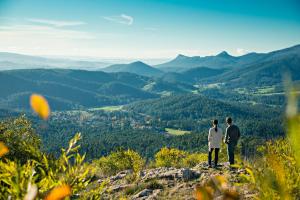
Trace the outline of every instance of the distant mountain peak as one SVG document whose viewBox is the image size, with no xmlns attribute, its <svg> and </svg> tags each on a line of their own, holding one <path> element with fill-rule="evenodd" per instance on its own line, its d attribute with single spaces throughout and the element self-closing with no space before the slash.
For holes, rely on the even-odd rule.
<svg viewBox="0 0 300 200">
<path fill-rule="evenodd" d="M 216 56 L 221 57 L 233 57 L 229 54 L 227 53 L 229 52 L 223 51 L 222 52 L 216 55 Z"/>
<path fill-rule="evenodd" d="M 187 58 L 189 57 L 182 54 L 178 54 L 176 58 L 174 59 L 178 59 Z"/>
<path fill-rule="evenodd" d="M 198 59 L 201 57 L 199 56 L 187 56 L 182 54 L 178 54 L 176 58 L 174 60 L 189 59 Z"/>
<path fill-rule="evenodd" d="M 141 64 L 144 65 L 148 65 L 141 61 L 136 61 L 129 64 L 139 65 Z"/>
<path fill-rule="evenodd" d="M 103 69 L 103 71 L 108 72 L 126 72 L 133 73 L 144 76 L 157 76 L 163 73 L 161 71 L 141 61 L 136 61 L 128 64 L 115 64 L 107 67 Z"/>
</svg>

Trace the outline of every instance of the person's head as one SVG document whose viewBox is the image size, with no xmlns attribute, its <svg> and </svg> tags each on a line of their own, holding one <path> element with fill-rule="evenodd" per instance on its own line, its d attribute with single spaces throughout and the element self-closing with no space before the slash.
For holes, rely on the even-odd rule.
<svg viewBox="0 0 300 200">
<path fill-rule="evenodd" d="M 232 124 L 232 118 L 231 117 L 227 117 L 226 120 L 227 124 L 230 125 Z"/>
<path fill-rule="evenodd" d="M 218 120 L 216 119 L 215 118 L 212 122 L 213 126 L 215 127 L 215 131 L 218 131 L 218 127 L 217 129 L 218 125 Z"/>
</svg>

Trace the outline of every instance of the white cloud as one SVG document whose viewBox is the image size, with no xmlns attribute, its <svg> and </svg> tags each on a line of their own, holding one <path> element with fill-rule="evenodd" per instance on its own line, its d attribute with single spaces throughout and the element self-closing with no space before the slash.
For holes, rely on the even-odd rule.
<svg viewBox="0 0 300 200">
<path fill-rule="evenodd" d="M 87 24 L 85 22 L 81 21 L 61 21 L 45 19 L 28 18 L 27 20 L 26 18 L 27 21 L 36 23 L 49 25 L 57 27 L 71 26 L 75 26 Z"/>
<path fill-rule="evenodd" d="M 118 16 L 110 16 L 102 17 L 106 20 L 122 24 L 128 25 L 132 25 L 134 20 L 133 17 L 125 14 L 122 14 Z"/>
<path fill-rule="evenodd" d="M 76 47 L 80 48 L 81 45 L 88 43 L 88 41 L 95 39 L 95 36 L 87 32 L 68 29 L 61 29 L 57 27 L 42 25 L 20 25 L 15 25 L 0 26 L 0 51 L 6 51 L 22 53 L 29 54 L 46 54 L 53 55 L 66 54 L 70 51 Z"/>
<path fill-rule="evenodd" d="M 243 55 L 247 54 L 249 52 L 247 51 L 246 50 L 241 48 L 237 48 L 236 50 L 236 54 L 240 56 Z"/>
</svg>

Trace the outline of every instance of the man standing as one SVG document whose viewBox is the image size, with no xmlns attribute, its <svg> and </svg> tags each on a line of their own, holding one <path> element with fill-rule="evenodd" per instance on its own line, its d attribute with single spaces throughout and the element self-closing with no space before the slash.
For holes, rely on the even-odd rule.
<svg viewBox="0 0 300 200">
<path fill-rule="evenodd" d="M 224 143 L 228 144 L 227 145 L 228 159 L 230 163 L 230 165 L 233 165 L 234 163 L 234 154 L 235 148 L 237 145 L 238 141 L 240 137 L 240 131 L 238 127 L 232 123 L 232 119 L 231 117 L 227 117 L 226 120 L 228 127 L 227 125 L 225 136 Z"/>
</svg>

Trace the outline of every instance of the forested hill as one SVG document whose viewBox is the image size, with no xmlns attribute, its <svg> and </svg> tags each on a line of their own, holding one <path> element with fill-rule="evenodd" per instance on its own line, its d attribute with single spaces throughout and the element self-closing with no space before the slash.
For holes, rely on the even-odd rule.
<svg viewBox="0 0 300 200">
<path fill-rule="evenodd" d="M 165 124 L 163 126 L 178 128 L 186 130 L 194 130 L 203 131 L 210 124 L 212 119 L 216 118 L 219 119 L 221 126 L 224 126 L 226 116 L 230 116 L 234 118 L 237 124 L 239 124 L 245 134 L 256 135 L 254 134 L 260 135 L 265 134 L 266 137 L 269 134 L 282 134 L 282 111 L 280 108 L 266 107 L 262 105 L 246 105 L 233 102 L 225 102 L 208 98 L 202 95 L 188 94 L 190 95 L 176 95 L 162 98 L 158 100 L 148 100 L 131 104 L 125 108 L 134 113 L 143 113 L 150 116 L 158 121 L 157 123 Z M 272 119 L 272 121 L 268 121 L 268 119 Z"/>
<path fill-rule="evenodd" d="M 0 107 L 15 109 L 29 110 L 29 106 L 28 101 L 30 94 L 35 93 L 43 94 L 48 100 L 53 110 L 60 110 L 79 109 L 112 105 L 127 104 L 139 100 L 160 97 L 160 92 L 189 92 L 194 89 L 192 85 L 176 84 L 173 85 L 168 82 L 161 81 L 131 73 L 107 73 L 99 71 L 71 70 L 55 69 L 29 69 L 25 70 L 18 70 L 0 71 Z"/>
</svg>

